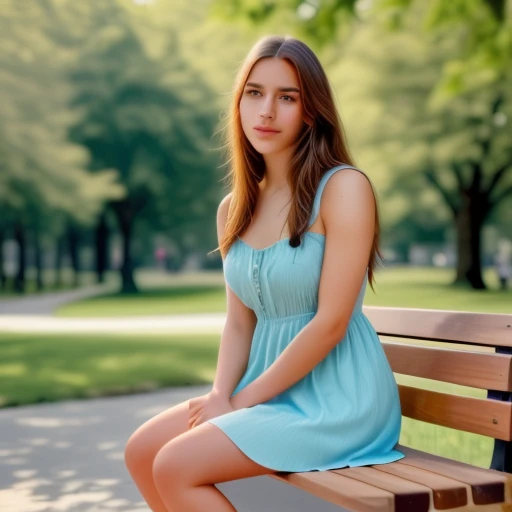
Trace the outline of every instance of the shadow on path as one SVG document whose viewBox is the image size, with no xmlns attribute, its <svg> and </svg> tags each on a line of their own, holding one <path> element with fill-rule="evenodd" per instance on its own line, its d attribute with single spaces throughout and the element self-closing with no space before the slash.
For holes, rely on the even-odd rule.
<svg viewBox="0 0 512 512">
<path fill-rule="evenodd" d="M 124 447 L 131 433 L 149 418 L 187 399 L 206 393 L 212 388 L 208 385 L 168 389 L 145 394 L 54 403 L 0 410 L 0 511 L 5 512 L 150 512 L 131 479 L 124 465 Z M 340 508 L 276 480 L 264 476 L 219 484 L 219 488 L 232 502 L 239 512 L 343 512 Z"/>
</svg>

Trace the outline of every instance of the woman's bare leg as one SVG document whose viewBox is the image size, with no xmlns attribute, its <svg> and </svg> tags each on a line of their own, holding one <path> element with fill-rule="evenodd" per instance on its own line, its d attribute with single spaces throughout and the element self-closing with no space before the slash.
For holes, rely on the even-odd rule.
<svg viewBox="0 0 512 512">
<path fill-rule="evenodd" d="M 172 439 L 188 431 L 189 407 L 189 399 L 155 416 L 143 424 L 130 436 L 125 448 L 125 463 L 130 474 L 143 497 L 153 512 L 171 512 L 166 507 L 160 497 L 154 483 L 152 472 L 154 460 L 160 449 Z"/>
</svg>

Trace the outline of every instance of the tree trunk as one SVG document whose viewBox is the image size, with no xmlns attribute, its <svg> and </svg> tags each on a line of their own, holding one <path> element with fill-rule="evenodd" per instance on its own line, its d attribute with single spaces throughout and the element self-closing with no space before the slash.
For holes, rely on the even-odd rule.
<svg viewBox="0 0 512 512">
<path fill-rule="evenodd" d="M 79 234 L 77 228 L 69 223 L 67 236 L 68 238 L 68 248 L 72 267 L 74 272 L 73 281 L 73 286 L 78 287 L 80 283 L 80 268 L 79 245 Z"/>
<path fill-rule="evenodd" d="M 42 275 L 42 259 L 40 238 L 39 231 L 37 226 L 34 231 L 34 247 L 35 255 L 36 277 L 36 287 L 37 291 L 42 291 L 44 287 Z"/>
<path fill-rule="evenodd" d="M 99 283 L 103 283 L 105 279 L 104 275 L 109 265 L 108 262 L 108 251 L 109 231 L 106 219 L 106 212 L 104 211 L 100 216 L 95 232 L 96 265 L 97 281 Z"/>
<path fill-rule="evenodd" d="M 26 242 L 24 228 L 21 222 L 17 221 L 14 225 L 14 237 L 18 245 L 18 267 L 14 282 L 14 289 L 16 292 L 23 293 L 25 292 L 26 280 L 25 281 L 26 271 Z"/>
<path fill-rule="evenodd" d="M 59 290 L 62 286 L 62 263 L 64 251 L 64 240 L 63 236 L 58 236 L 55 245 L 55 267 L 54 265 L 55 275 L 54 288 Z"/>
<path fill-rule="evenodd" d="M 131 252 L 131 246 L 133 230 L 133 220 L 125 220 L 119 223 L 120 225 L 123 242 L 123 260 L 121 268 L 122 286 L 121 293 L 137 293 L 138 291 L 133 276 L 133 262 Z"/>
<path fill-rule="evenodd" d="M 455 222 L 457 234 L 457 270 L 455 282 L 458 284 L 468 282 L 475 289 L 487 289 L 482 277 L 481 268 L 481 256 L 480 252 L 481 242 L 481 235 L 484 218 L 484 212 L 481 206 L 482 198 L 481 193 L 477 187 L 473 187 L 462 195 L 462 206 L 458 210 L 455 216 Z"/>
<path fill-rule="evenodd" d="M 6 290 L 6 277 L 4 269 L 4 252 L 3 248 L 5 239 L 5 230 L 1 229 L 0 230 L 0 290 Z"/>
</svg>

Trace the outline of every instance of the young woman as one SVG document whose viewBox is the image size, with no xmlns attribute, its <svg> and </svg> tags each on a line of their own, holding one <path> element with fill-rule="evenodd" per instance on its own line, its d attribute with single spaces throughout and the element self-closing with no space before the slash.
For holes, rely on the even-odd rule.
<svg viewBox="0 0 512 512">
<path fill-rule="evenodd" d="M 232 512 L 236 509 L 213 484 L 281 471 L 299 472 L 394 462 L 404 456 L 394 448 L 400 435 L 401 411 L 397 386 L 378 337 L 361 310 L 367 279 L 372 286 L 379 249 L 379 224 L 375 194 L 366 174 L 353 167 L 327 77 L 315 55 L 305 44 L 293 38 L 271 36 L 261 40 L 253 47 L 237 75 L 227 127 L 231 169 L 231 191 L 219 205 L 217 219 L 218 239 L 224 265 L 227 299 L 227 317 L 221 340 L 216 376 L 211 392 L 182 403 L 154 417 L 138 429 L 126 444 L 126 465 L 146 501 L 155 512 Z"/>
</svg>

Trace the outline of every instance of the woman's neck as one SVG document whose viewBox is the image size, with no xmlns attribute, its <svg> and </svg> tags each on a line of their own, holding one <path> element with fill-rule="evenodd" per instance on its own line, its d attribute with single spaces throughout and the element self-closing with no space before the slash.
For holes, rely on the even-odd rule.
<svg viewBox="0 0 512 512">
<path fill-rule="evenodd" d="M 288 174 L 291 158 L 291 151 L 284 151 L 277 154 L 264 155 L 265 167 L 264 177 L 260 187 L 262 191 L 270 191 L 279 190 L 287 186 L 288 186 Z"/>
</svg>

